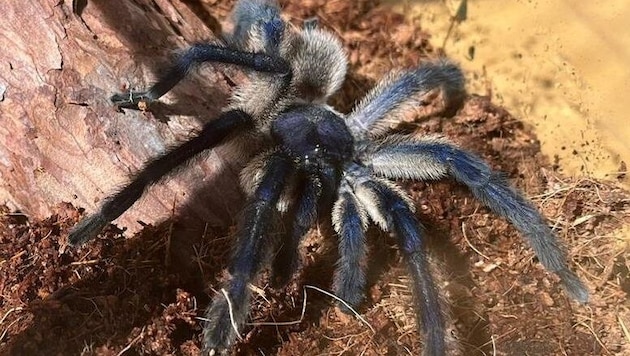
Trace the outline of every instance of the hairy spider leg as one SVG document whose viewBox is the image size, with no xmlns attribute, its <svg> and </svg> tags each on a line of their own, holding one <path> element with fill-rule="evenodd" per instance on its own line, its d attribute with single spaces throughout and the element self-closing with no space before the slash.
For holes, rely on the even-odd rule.
<svg viewBox="0 0 630 356">
<path fill-rule="evenodd" d="M 341 183 L 339 197 L 333 209 L 333 225 L 339 241 L 338 243 L 339 259 L 337 263 L 333 279 L 333 290 L 336 295 L 354 308 L 358 307 L 364 298 L 366 286 L 366 262 L 367 250 L 365 236 L 368 221 L 366 213 L 349 186 L 345 180 Z M 342 303 L 337 306 L 344 312 L 349 313 L 350 309 Z"/>
<path fill-rule="evenodd" d="M 234 25 L 234 29 L 232 34 L 227 34 L 226 39 L 230 44 L 240 48 L 245 48 L 253 44 L 263 48 L 265 53 L 273 54 L 277 54 L 282 42 L 282 38 L 286 26 L 281 17 L 277 2 L 272 0 L 241 0 L 236 3 L 232 12 L 232 17 Z"/>
<path fill-rule="evenodd" d="M 241 218 L 235 247 L 229 267 L 230 279 L 224 288 L 227 297 L 221 293 L 217 294 L 205 315 L 207 320 L 204 330 L 204 348 L 208 351 L 226 349 L 232 345 L 238 334 L 237 329 L 243 325 L 249 312 L 249 300 L 250 295 L 248 285 L 260 270 L 268 248 L 271 244 L 268 237 L 268 229 L 272 225 L 274 210 L 287 180 L 293 170 L 292 161 L 281 153 L 276 153 L 271 156 L 266 166 L 264 175 L 253 196 L 246 205 Z"/>
<path fill-rule="evenodd" d="M 163 96 L 185 77 L 192 67 L 203 62 L 215 62 L 227 64 L 233 64 L 241 66 L 261 72 L 281 74 L 286 76 L 286 83 L 290 82 L 291 69 L 289 63 L 282 58 L 262 53 L 247 52 L 229 48 L 220 45 L 203 43 L 194 45 L 187 50 L 166 72 L 158 81 L 146 91 L 138 92 L 131 91 L 126 93 L 115 94 L 111 97 L 111 101 L 120 107 L 137 109 L 139 102 L 144 101 L 151 102 Z"/>
<path fill-rule="evenodd" d="M 113 95 L 110 100 L 122 108 L 138 108 L 138 103 L 143 101 L 148 102 L 156 100 L 165 94 L 181 81 L 194 66 L 206 62 L 214 62 L 239 65 L 256 71 L 269 73 L 284 74 L 288 77 L 286 83 L 290 82 L 291 73 L 289 64 L 279 55 L 285 33 L 285 24 L 280 15 L 277 2 L 269 0 L 241 0 L 236 3 L 232 12 L 234 27 L 233 33 L 225 35 L 228 46 L 218 44 L 204 43 L 195 44 L 185 51 L 148 91 L 132 91 Z"/>
<path fill-rule="evenodd" d="M 251 116 L 240 110 L 232 110 L 222 114 L 216 119 L 205 124 L 199 135 L 180 145 L 173 148 L 147 164 L 137 173 L 132 177 L 131 181 L 117 193 L 105 201 L 101 206 L 98 212 L 83 218 L 71 231 L 68 238 L 68 242 L 73 245 L 83 243 L 95 237 L 102 229 L 128 209 L 141 197 L 146 188 L 155 183 L 168 174 L 179 168 L 183 167 L 185 162 L 203 151 L 216 146 L 233 133 L 237 131 L 253 128 L 253 120 Z"/>
<path fill-rule="evenodd" d="M 386 133 L 400 123 L 404 113 L 426 103 L 422 101 L 427 94 L 438 88 L 442 89 L 446 108 L 454 105 L 463 98 L 464 88 L 464 78 L 460 68 L 456 65 L 447 61 L 439 61 L 423 64 L 414 70 L 399 72 L 393 72 L 385 76 L 355 107 L 348 117 L 347 124 L 354 137 L 358 139 L 363 139 Z"/>
<path fill-rule="evenodd" d="M 281 287 L 287 284 L 291 276 L 297 269 L 299 262 L 298 246 L 302 238 L 315 223 L 317 219 L 317 206 L 322 192 L 322 188 L 318 177 L 309 176 L 305 178 L 300 190 L 301 194 L 289 212 L 290 228 L 287 235 L 283 236 L 280 242 L 280 247 L 273 260 L 272 265 L 272 280 L 275 287 Z"/>
<path fill-rule="evenodd" d="M 322 217 L 328 216 L 337 190 L 339 169 L 321 162 L 316 172 L 305 173 L 304 181 L 301 187 L 299 197 L 287 216 L 290 222 L 290 236 L 283 236 L 280 248 L 274 257 L 272 266 L 273 280 L 276 288 L 286 285 L 291 277 L 297 270 L 300 262 L 298 249 L 302 240 L 311 227 Z"/>
<path fill-rule="evenodd" d="M 331 218 L 330 213 L 338 196 L 338 190 L 340 182 L 341 169 L 338 165 L 328 164 L 325 162 L 321 162 L 317 175 L 322 191 L 319 204 L 318 214 L 320 219 L 326 218 L 329 222 Z"/>
<path fill-rule="evenodd" d="M 559 276 L 569 296 L 581 303 L 588 302 L 588 290 L 574 272 L 569 269 L 565 253 L 560 243 L 537 209 L 516 190 L 512 188 L 505 177 L 501 174 L 492 170 L 482 159 L 455 146 L 444 139 L 433 138 L 425 139 L 406 139 L 394 136 L 370 153 L 366 162 L 376 174 L 395 179 L 403 178 L 421 180 L 445 178 L 449 176 L 468 187 L 476 198 L 496 213 L 511 222 L 527 239 L 543 266 Z"/>
<path fill-rule="evenodd" d="M 414 284 L 413 293 L 416 306 L 416 311 L 426 336 L 424 355 L 445 355 L 445 325 L 439 300 L 439 296 L 432 278 L 425 249 L 425 245 L 420 223 L 418 222 L 408 199 L 401 190 L 395 186 L 367 176 L 363 176 L 355 180 L 353 188 L 372 219 L 377 222 L 384 231 L 393 231 L 398 238 L 398 244 L 405 259 Z"/>
</svg>

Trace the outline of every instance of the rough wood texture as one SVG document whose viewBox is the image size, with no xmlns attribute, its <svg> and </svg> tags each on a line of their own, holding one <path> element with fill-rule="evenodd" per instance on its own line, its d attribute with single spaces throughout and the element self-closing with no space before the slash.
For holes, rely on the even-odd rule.
<svg viewBox="0 0 630 356">
<path fill-rule="evenodd" d="M 127 176 L 141 167 L 143 163 L 172 145 L 189 137 L 203 121 L 213 118 L 226 103 L 229 87 L 227 77 L 239 74 L 235 70 L 222 67 L 220 72 L 208 65 L 183 83 L 145 113 L 136 111 L 117 112 L 109 101 L 110 95 L 128 88 L 143 89 L 154 81 L 159 69 L 170 63 L 176 50 L 186 48 L 191 42 L 213 40 L 213 31 L 196 16 L 185 3 L 177 0 L 90 0 L 80 17 L 72 13 L 71 1 L 32 0 L 3 0 L 0 5 L 3 18 L 0 24 L 0 200 L 34 217 L 48 216 L 57 203 L 68 202 L 89 212 L 94 211 L 99 201 L 127 181 Z M 242 199 L 234 171 L 219 149 L 194 161 L 193 165 L 166 183 L 154 187 L 116 223 L 133 231 L 141 227 L 137 222 L 155 223 L 170 215 L 174 205 L 178 211 L 184 208 L 213 224 L 224 224 L 232 221 Z"/>
</svg>

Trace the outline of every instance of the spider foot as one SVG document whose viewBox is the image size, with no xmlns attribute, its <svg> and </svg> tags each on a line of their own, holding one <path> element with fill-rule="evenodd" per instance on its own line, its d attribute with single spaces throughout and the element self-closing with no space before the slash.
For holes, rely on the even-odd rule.
<svg viewBox="0 0 630 356">
<path fill-rule="evenodd" d="M 559 277 L 560 277 L 566 292 L 571 298 L 575 300 L 581 304 L 586 304 L 589 299 L 589 293 L 586 287 L 576 274 L 567 269 L 556 272 Z"/>
<path fill-rule="evenodd" d="M 242 298 L 226 299 L 227 293 L 223 288 L 222 290 L 225 294 L 221 293 L 215 297 L 210 307 L 206 310 L 205 317 L 206 320 L 204 325 L 203 336 L 204 354 L 215 355 L 221 355 L 227 353 L 236 340 L 241 338 L 239 330 L 243 324 L 246 314 L 239 304 L 246 301 L 238 300 Z"/>
<path fill-rule="evenodd" d="M 339 310 L 346 314 L 352 315 L 356 314 L 359 307 L 364 299 L 364 293 L 361 291 L 356 291 L 349 294 L 336 294 L 343 302 L 338 301 L 337 306 Z"/>
<path fill-rule="evenodd" d="M 120 108 L 137 109 L 144 111 L 148 107 L 149 103 L 153 101 L 153 99 L 149 92 L 130 91 L 123 93 L 117 93 L 111 96 L 110 100 L 117 106 Z"/>
<path fill-rule="evenodd" d="M 102 230 L 106 227 L 109 222 L 104 218 L 102 214 L 97 214 L 92 215 L 84 218 L 70 231 L 68 238 L 68 243 L 73 246 L 80 245 L 95 237 Z"/>
</svg>

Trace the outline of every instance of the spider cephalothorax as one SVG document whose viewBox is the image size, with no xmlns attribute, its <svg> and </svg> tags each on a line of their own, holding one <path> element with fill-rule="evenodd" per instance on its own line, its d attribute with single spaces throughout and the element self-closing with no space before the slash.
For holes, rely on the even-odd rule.
<svg viewBox="0 0 630 356">
<path fill-rule="evenodd" d="M 211 61 L 239 65 L 248 70 L 250 81 L 236 87 L 228 108 L 217 118 L 206 124 L 197 136 L 169 150 L 144 166 L 122 190 L 106 200 L 97 212 L 83 219 L 70 233 L 69 242 L 74 245 L 87 241 L 139 199 L 145 189 L 201 152 L 246 135 L 259 151 L 242 170 L 241 185 L 249 197 L 240 222 L 232 258 L 228 268 L 230 278 L 207 310 L 204 331 L 204 347 L 211 352 L 226 350 L 234 343 L 238 329 L 244 325 L 249 311 L 249 284 L 266 264 L 270 262 L 274 281 L 281 285 L 287 282 L 298 266 L 298 246 L 302 237 L 319 217 L 330 218 L 338 239 L 340 259 L 334 275 L 333 292 L 352 306 L 360 304 L 364 297 L 366 258 L 365 230 L 370 221 L 396 235 L 413 281 L 416 309 L 426 336 L 425 353 L 432 355 L 445 354 L 445 325 L 424 249 L 424 237 L 409 196 L 392 181 L 397 179 L 428 180 L 451 178 L 470 188 L 475 197 L 514 224 L 528 240 L 543 265 L 560 277 L 569 295 L 580 302 L 587 302 L 588 292 L 577 276 L 568 268 L 564 252 L 540 213 L 480 158 L 457 147 L 440 137 L 422 137 L 390 133 L 408 111 L 421 104 L 428 93 L 440 89 L 446 105 L 463 98 L 463 75 L 456 65 L 443 60 L 423 64 L 414 69 L 390 73 L 346 116 L 326 104 L 326 99 L 340 87 L 346 72 L 346 56 L 339 41 L 310 20 L 298 31 L 281 19 L 277 5 L 271 0 L 242 0 L 237 2 L 233 14 L 234 28 L 221 44 L 198 44 L 186 51 L 169 71 L 146 92 L 132 92 L 114 95 L 111 99 L 121 107 L 136 108 L 162 96 L 181 80 L 195 64 Z M 279 215 L 292 222 L 284 236 L 271 238 L 272 223 Z"/>
</svg>

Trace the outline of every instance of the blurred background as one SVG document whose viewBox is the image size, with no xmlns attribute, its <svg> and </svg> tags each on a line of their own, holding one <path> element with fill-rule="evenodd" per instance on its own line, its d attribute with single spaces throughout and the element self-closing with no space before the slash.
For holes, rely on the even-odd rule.
<svg viewBox="0 0 630 356">
<path fill-rule="evenodd" d="M 490 92 L 495 102 L 508 108 L 511 113 L 535 127 L 545 153 L 556 161 L 561 171 L 572 176 L 584 175 L 619 180 L 626 188 L 630 188 L 630 180 L 624 175 L 630 155 L 630 127 L 628 119 L 627 96 L 630 91 L 630 34 L 627 24 L 630 13 L 630 2 L 609 0 L 603 1 L 575 2 L 566 0 L 537 0 L 519 1 L 475 0 L 466 2 L 465 19 L 458 19 L 450 32 L 451 20 L 463 4 L 461 0 L 440 1 L 397 1 L 397 6 L 411 17 L 420 18 L 424 29 L 434 35 L 433 44 L 442 44 L 449 56 L 459 61 L 469 75 L 470 92 L 482 94 Z"/>
<path fill-rule="evenodd" d="M 630 122 L 628 118 L 628 94 L 630 90 L 630 32 L 627 24 L 630 17 L 630 2 L 611 0 L 578 2 L 566 0 L 445 0 L 395 1 L 391 2 L 393 6 L 421 24 L 422 28 L 433 35 L 432 43 L 437 46 L 441 44 L 449 57 L 459 62 L 468 74 L 468 86 L 471 93 L 491 95 L 494 102 L 505 107 L 515 116 L 533 127 L 541 143 L 542 151 L 560 172 L 569 176 L 601 178 L 616 182 L 630 190 L 630 179 L 627 174 L 627 165 L 630 161 Z M 625 241 L 630 241 L 630 228 L 625 228 L 623 233 Z"/>
</svg>

